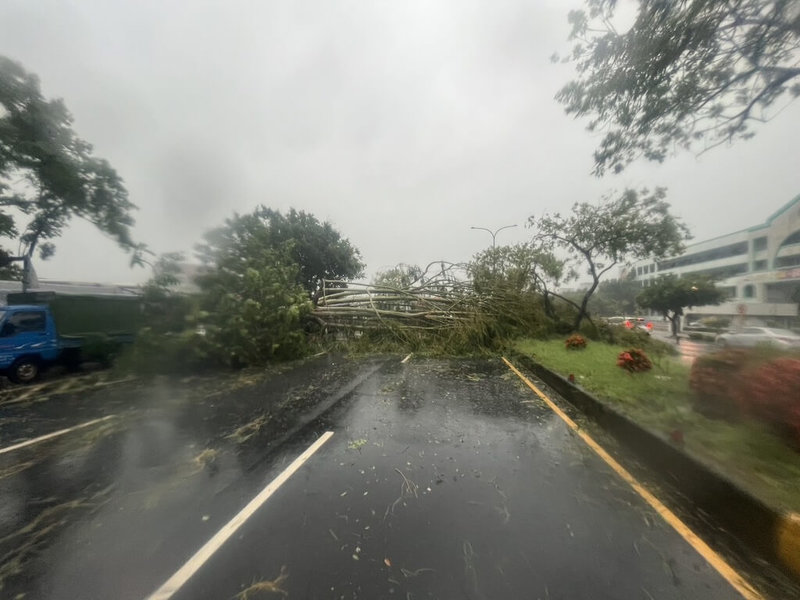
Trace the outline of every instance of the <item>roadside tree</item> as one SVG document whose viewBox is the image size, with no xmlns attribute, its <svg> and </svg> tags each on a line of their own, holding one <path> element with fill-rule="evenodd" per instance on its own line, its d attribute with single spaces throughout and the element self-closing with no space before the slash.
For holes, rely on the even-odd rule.
<svg viewBox="0 0 800 600">
<path fill-rule="evenodd" d="M 140 264 L 144 247 L 134 242 L 130 232 L 134 222 L 131 214 L 136 208 L 129 200 L 121 178 L 108 162 L 93 155 L 91 145 L 77 137 L 71 127 L 73 119 L 62 100 L 47 100 L 42 96 L 38 78 L 10 59 L 0 56 L 0 237 L 20 244 L 22 249 L 18 257 L 3 249 L 0 262 L 7 274 L 15 274 L 14 270 L 8 271 L 14 261 L 22 261 L 25 271 L 24 286 L 30 277 L 31 259 L 37 249 L 41 259 L 48 259 L 56 250 L 51 240 L 60 236 L 73 217 L 83 218 L 114 239 L 124 249 L 132 253 L 132 264 Z"/>
<path fill-rule="evenodd" d="M 739 0 L 735 2 L 638 0 L 633 24 L 621 31 L 620 3 L 615 0 L 585 0 L 583 10 L 570 11 L 572 51 L 564 60 L 575 64 L 578 76 L 555 95 L 568 114 L 589 118 L 588 130 L 606 133 L 594 155 L 594 173 L 619 172 L 638 157 L 660 162 L 677 147 L 706 150 L 735 139 L 746 139 L 754 135 L 750 125 L 768 120 L 800 94 L 800 8 L 795 0 Z"/>
<path fill-rule="evenodd" d="M 648 258 L 657 259 L 682 252 L 684 240 L 689 238 L 687 226 L 669 212 L 669 205 L 664 199 L 666 195 L 664 188 L 657 188 L 654 192 L 627 190 L 615 196 L 606 196 L 600 204 L 576 203 L 570 215 L 563 216 L 559 213 L 538 217 L 530 216 L 528 224 L 534 231 L 533 241 L 537 249 L 555 254 L 560 251 L 567 253 L 564 268 L 577 273 L 584 273 L 590 277 L 589 287 L 582 293 L 573 327 L 576 331 L 588 314 L 588 303 L 604 275 L 618 265 L 635 260 Z"/>
<path fill-rule="evenodd" d="M 249 215 L 235 215 L 222 226 L 206 233 L 204 243 L 197 246 L 197 254 L 204 266 L 196 281 L 201 290 L 200 307 L 205 314 L 206 335 L 214 353 L 231 366 L 261 364 L 273 358 L 287 359 L 302 355 L 306 348 L 305 319 L 322 290 L 322 279 L 343 279 L 360 275 L 363 268 L 358 251 L 328 223 L 321 223 L 311 214 L 291 210 L 285 215 L 262 206 Z"/>
<path fill-rule="evenodd" d="M 273 253 L 284 257 L 290 263 L 297 266 L 295 281 L 305 289 L 315 304 L 322 293 L 323 280 L 345 280 L 362 276 L 364 265 L 359 251 L 328 222 L 321 222 L 311 214 L 291 208 L 286 214 L 260 205 L 252 214 L 236 215 L 226 221 L 224 225 L 207 233 L 204 242 L 197 247 L 198 257 L 205 263 L 225 264 L 229 268 L 244 272 L 243 267 L 250 261 L 255 260 L 262 264 L 262 256 Z"/>
<path fill-rule="evenodd" d="M 724 298 L 724 292 L 718 288 L 710 279 L 698 276 L 686 276 L 680 277 L 671 274 L 660 276 L 641 292 L 636 299 L 637 304 L 643 308 L 653 310 L 668 318 L 671 324 L 672 335 L 677 339 L 679 320 L 685 308 L 720 304 Z"/>
</svg>

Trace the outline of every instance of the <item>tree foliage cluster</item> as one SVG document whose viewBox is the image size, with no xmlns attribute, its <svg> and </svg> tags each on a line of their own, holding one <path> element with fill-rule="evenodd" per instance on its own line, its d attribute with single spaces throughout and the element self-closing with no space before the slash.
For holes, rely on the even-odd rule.
<svg viewBox="0 0 800 600">
<path fill-rule="evenodd" d="M 489 247 L 475 255 L 466 268 L 475 294 L 483 299 L 484 310 L 493 315 L 499 331 L 506 336 L 523 335 L 543 336 L 557 331 L 564 332 L 571 328 L 567 324 L 573 317 L 577 306 L 568 298 L 554 291 L 567 276 L 565 261 L 556 257 L 550 250 L 530 243 Z"/>
<path fill-rule="evenodd" d="M 184 348 L 186 360 L 192 364 L 221 364 L 236 367 L 264 364 L 269 361 L 300 357 L 307 351 L 309 316 L 326 280 L 342 281 L 360 276 L 364 270 L 359 251 L 329 223 L 320 221 L 310 214 L 292 209 L 285 213 L 261 206 L 249 214 L 236 214 L 219 227 L 208 232 L 195 250 L 203 266 L 195 281 L 200 291 L 193 299 L 174 292 L 181 255 L 163 255 L 154 266 L 154 276 L 145 287 L 145 306 L 150 312 L 150 328 L 143 343 L 158 339 L 158 332 L 182 331 L 176 342 L 173 335 L 170 344 Z"/>
<path fill-rule="evenodd" d="M 573 327 L 577 331 L 588 314 L 589 301 L 606 273 L 631 261 L 648 258 L 657 260 L 666 256 L 679 254 L 683 249 L 683 242 L 689 238 L 688 230 L 681 220 L 670 213 L 663 187 L 652 191 L 627 189 L 617 195 L 607 195 L 600 204 L 576 203 L 568 216 L 558 213 L 530 217 L 528 225 L 533 231 L 533 241 L 542 251 L 565 254 L 564 269 L 574 277 L 589 276 L 589 284 L 579 301 Z"/>
<path fill-rule="evenodd" d="M 800 95 L 800 11 L 796 0 L 674 1 L 638 0 L 633 25 L 620 31 L 618 0 L 586 0 L 583 9 L 570 12 L 572 51 L 564 60 L 574 63 L 578 77 L 564 86 L 556 96 L 568 114 L 589 118 L 588 130 L 605 132 L 594 156 L 594 173 L 619 172 L 638 157 L 660 162 L 677 148 L 707 148 L 754 135 L 751 125 L 776 115 L 786 102 Z"/>
<path fill-rule="evenodd" d="M 132 254 L 134 263 L 140 261 L 145 248 L 133 240 L 132 233 L 134 204 L 130 201 L 122 179 L 106 160 L 94 156 L 92 146 L 77 136 L 72 129 L 73 119 L 62 100 L 46 100 L 42 94 L 38 78 L 27 71 L 18 63 L 0 55 L 0 237 L 22 247 L 21 255 L 30 258 L 37 249 L 41 259 L 49 258 L 55 250 L 52 240 L 60 236 L 73 217 L 88 220 Z M 7 268 L 15 249 L 2 249 L 2 262 Z M 11 276 L 19 272 L 6 272 Z"/>
<path fill-rule="evenodd" d="M 677 335 L 679 318 L 683 315 L 684 308 L 691 307 L 720 304 L 725 297 L 723 291 L 716 287 L 713 281 L 707 277 L 697 276 L 679 276 L 668 274 L 659 277 L 639 294 L 636 299 L 637 304 L 643 308 L 650 309 L 662 315 L 670 320 L 673 335 Z"/>
</svg>

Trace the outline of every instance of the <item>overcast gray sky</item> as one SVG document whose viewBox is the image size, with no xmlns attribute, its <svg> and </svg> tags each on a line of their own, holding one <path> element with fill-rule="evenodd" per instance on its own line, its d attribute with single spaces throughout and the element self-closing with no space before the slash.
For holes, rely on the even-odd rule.
<svg viewBox="0 0 800 600">
<path fill-rule="evenodd" d="M 190 250 L 204 232 L 235 212 L 251 211 L 259 202 L 277 209 L 299 208 L 331 222 L 361 250 L 370 274 L 399 262 L 424 264 L 433 260 L 463 261 L 492 241 L 487 233 L 469 228 L 520 225 L 497 236 L 500 243 L 524 241 L 530 233 L 523 226 L 529 215 L 568 209 L 574 201 L 596 200 L 608 190 L 634 186 L 666 186 L 675 212 L 685 219 L 698 241 L 760 222 L 800 192 L 800 103 L 793 104 L 771 123 L 759 128 L 756 138 L 697 157 L 683 152 L 663 165 L 638 163 L 620 175 L 597 179 L 590 175 L 596 138 L 584 130 L 585 123 L 566 116 L 552 97 L 572 75 L 571 66 L 551 64 L 550 54 L 568 49 L 566 15 L 580 0 L 494 1 L 218 1 L 4 0 L 0 5 L 0 51 L 39 75 L 46 97 L 62 97 L 75 117 L 75 130 L 120 172 L 138 209 L 135 234 L 157 252 Z M 133 283 L 147 278 L 147 271 L 128 269 L 128 256 L 86 224 L 76 222 L 58 242 L 55 258 L 35 264 L 41 278 Z"/>
</svg>

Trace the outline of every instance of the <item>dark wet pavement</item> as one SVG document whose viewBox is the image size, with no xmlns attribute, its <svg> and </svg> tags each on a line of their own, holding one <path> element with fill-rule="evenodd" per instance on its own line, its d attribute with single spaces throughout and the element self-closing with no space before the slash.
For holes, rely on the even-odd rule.
<svg viewBox="0 0 800 600">
<path fill-rule="evenodd" d="M 738 594 L 499 361 L 454 360 L 370 361 L 335 364 L 328 358 L 256 385 L 201 401 L 196 393 L 163 385 L 150 389 L 151 398 L 124 419 L 104 423 L 101 429 L 29 449 L 0 465 L 6 474 L 0 478 L 0 575 L 6 584 L 1 597 L 108 599 L 144 598 L 162 583 L 325 429 L 335 435 L 250 518 L 173 597 L 179 599 L 331 598 L 602 599 L 739 598 Z M 275 427 L 268 417 L 287 401 L 306 411 L 325 397 L 344 396 L 333 411 L 277 449 L 274 443 L 290 425 Z"/>
</svg>

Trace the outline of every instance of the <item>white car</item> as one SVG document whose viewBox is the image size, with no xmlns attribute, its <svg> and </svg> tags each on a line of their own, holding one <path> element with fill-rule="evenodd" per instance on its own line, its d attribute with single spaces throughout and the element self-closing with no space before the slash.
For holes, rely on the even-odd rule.
<svg viewBox="0 0 800 600">
<path fill-rule="evenodd" d="M 737 332 L 721 334 L 716 338 L 717 345 L 726 346 L 740 346 L 751 347 L 760 344 L 768 344 L 786 349 L 793 348 L 800 349 L 800 336 L 789 330 L 785 329 L 762 327 L 747 327 Z"/>
</svg>

